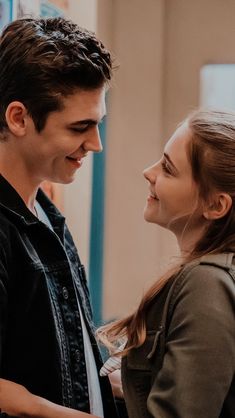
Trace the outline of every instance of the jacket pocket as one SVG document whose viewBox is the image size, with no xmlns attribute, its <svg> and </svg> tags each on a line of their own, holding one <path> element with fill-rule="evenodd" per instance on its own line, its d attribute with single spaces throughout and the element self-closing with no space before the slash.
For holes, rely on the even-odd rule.
<svg viewBox="0 0 235 418">
<path fill-rule="evenodd" d="M 147 331 L 146 341 L 139 347 L 130 351 L 127 356 L 127 368 L 130 369 L 136 370 L 151 371 L 152 368 L 151 363 L 152 358 L 153 359 L 154 355 L 158 353 L 158 348 L 160 351 L 160 337 L 163 331 L 163 327 L 161 324 L 156 332 L 156 330 L 151 331 Z"/>
</svg>

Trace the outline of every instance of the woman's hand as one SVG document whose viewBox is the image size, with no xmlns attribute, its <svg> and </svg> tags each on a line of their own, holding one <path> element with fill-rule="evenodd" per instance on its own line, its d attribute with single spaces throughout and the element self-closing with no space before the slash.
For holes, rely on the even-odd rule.
<svg viewBox="0 0 235 418">
<path fill-rule="evenodd" d="M 114 371 L 108 375 L 111 384 L 114 397 L 121 398 L 123 398 L 123 392 L 121 378 L 121 374 L 120 370 L 116 370 Z"/>
</svg>

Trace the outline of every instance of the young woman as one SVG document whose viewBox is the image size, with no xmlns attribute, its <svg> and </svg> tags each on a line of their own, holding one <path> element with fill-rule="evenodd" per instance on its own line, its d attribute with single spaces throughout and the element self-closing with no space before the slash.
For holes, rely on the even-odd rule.
<svg viewBox="0 0 235 418">
<path fill-rule="evenodd" d="M 179 127 L 167 143 L 162 158 L 157 163 L 144 171 L 144 175 L 149 185 L 149 194 L 144 211 L 146 221 L 157 224 L 172 231 L 176 236 L 181 253 L 180 262 L 156 282 L 143 298 L 137 310 L 126 318 L 105 326 L 98 331 L 98 336 L 114 353 L 122 342 L 126 341 L 123 352 L 116 354 L 122 357 L 121 367 L 124 396 L 126 400 L 129 418 L 235 418 L 235 412 L 235 213 L 235 114 L 216 111 L 205 111 L 199 110 L 190 115 Z"/>
</svg>

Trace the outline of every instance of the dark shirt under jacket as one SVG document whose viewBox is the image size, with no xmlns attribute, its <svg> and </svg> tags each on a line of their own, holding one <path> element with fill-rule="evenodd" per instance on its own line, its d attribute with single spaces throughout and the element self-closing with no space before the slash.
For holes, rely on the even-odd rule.
<svg viewBox="0 0 235 418">
<path fill-rule="evenodd" d="M 98 369 L 101 367 L 101 358 L 93 335 L 90 303 L 84 268 L 81 264 L 71 236 L 65 224 L 65 220 L 47 197 L 39 189 L 37 200 L 49 218 L 54 231 L 41 222 L 31 213 L 15 190 L 4 178 L 0 175 L 0 363 L 0 376 L 26 386 L 31 392 L 58 404 L 89 412 L 88 388 L 81 323 L 77 302 L 77 294 L 79 299 L 81 308 L 91 340 Z M 100 380 L 105 418 L 116 417 L 116 412 L 108 379 L 101 378 Z"/>
</svg>

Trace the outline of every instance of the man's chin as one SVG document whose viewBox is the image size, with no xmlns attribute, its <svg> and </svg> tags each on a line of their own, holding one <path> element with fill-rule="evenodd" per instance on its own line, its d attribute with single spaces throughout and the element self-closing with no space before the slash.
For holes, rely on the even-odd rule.
<svg viewBox="0 0 235 418">
<path fill-rule="evenodd" d="M 66 178 L 62 178 L 54 180 L 52 181 L 55 183 L 61 184 L 65 185 L 70 184 L 75 180 L 76 176 L 77 175 L 74 175 Z"/>
</svg>

